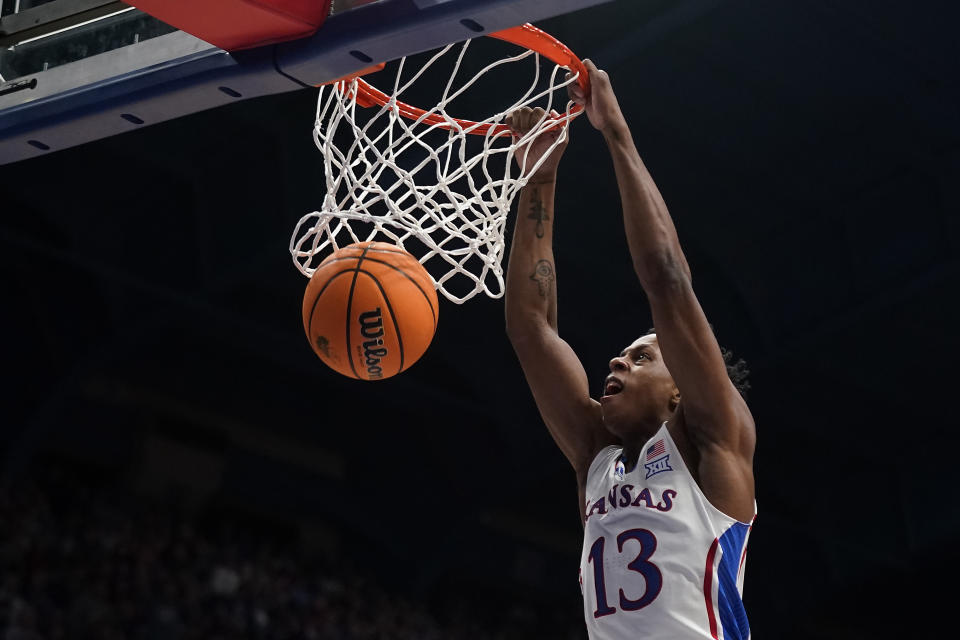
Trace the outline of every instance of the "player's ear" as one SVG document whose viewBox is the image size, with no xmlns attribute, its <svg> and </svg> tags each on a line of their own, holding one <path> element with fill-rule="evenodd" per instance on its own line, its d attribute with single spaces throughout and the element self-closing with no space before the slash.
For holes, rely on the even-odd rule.
<svg viewBox="0 0 960 640">
<path fill-rule="evenodd" d="M 680 392 L 678 388 L 674 385 L 670 401 L 670 407 L 671 411 L 675 411 L 679 405 L 680 399 Z"/>
</svg>

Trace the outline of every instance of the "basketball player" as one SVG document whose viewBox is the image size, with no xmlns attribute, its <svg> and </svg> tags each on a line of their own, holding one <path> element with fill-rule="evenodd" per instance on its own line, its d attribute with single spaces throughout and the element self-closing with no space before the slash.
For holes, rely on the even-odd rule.
<svg viewBox="0 0 960 640">
<path fill-rule="evenodd" d="M 752 461 L 755 444 L 754 420 L 736 384 L 745 375 L 742 360 L 728 371 L 728 354 L 721 350 L 693 291 L 690 271 L 665 203 L 638 154 L 607 74 L 585 60 L 592 89 L 588 96 L 574 83 L 570 97 L 584 108 L 590 123 L 603 135 L 611 155 L 622 202 L 625 231 L 636 274 L 649 301 L 656 330 L 640 337 L 611 359 L 599 402 L 590 397 L 585 371 L 572 349 L 557 333 L 556 281 L 551 243 L 557 168 L 565 143 L 548 157 L 521 193 L 508 268 L 506 295 L 506 328 L 545 424 L 576 472 L 584 534 L 580 571 L 586 623 L 591 640 L 748 639 L 750 632 L 741 597 L 747 539 L 755 513 Z M 511 115 L 510 124 L 516 134 L 526 133 L 544 112 L 527 108 Z M 549 148 L 548 132 L 517 160 L 531 167 Z"/>
</svg>

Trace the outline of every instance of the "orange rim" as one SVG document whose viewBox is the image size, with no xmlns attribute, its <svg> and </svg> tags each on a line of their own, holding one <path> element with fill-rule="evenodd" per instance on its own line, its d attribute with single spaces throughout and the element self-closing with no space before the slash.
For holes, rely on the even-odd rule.
<svg viewBox="0 0 960 640">
<path fill-rule="evenodd" d="M 539 53 L 558 65 L 568 68 L 579 75 L 577 82 L 583 90 L 585 95 L 589 95 L 589 82 L 588 73 L 581 60 L 567 47 L 557 39 L 543 31 L 529 24 L 524 24 L 519 26 L 488 34 L 488 36 L 516 44 Z M 511 131 L 505 124 L 479 124 L 474 121 L 455 118 L 448 119 L 413 106 L 398 100 L 396 107 L 399 114 L 410 120 L 418 120 L 422 118 L 422 122 L 447 129 L 455 129 L 450 120 L 465 129 L 469 128 L 472 134 L 498 136 Z M 356 101 L 359 106 L 368 107 L 376 105 L 385 106 L 390 102 L 390 97 L 357 76 L 357 90 Z M 575 105 L 570 111 L 570 115 L 576 115 L 584 108 L 580 105 Z M 377 69 L 365 69 L 366 73 Z"/>
</svg>

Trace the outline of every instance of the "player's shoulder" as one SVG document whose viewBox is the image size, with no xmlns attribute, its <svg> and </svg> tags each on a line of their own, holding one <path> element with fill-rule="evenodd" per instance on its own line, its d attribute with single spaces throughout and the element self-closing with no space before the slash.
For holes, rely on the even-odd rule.
<svg viewBox="0 0 960 640">
<path fill-rule="evenodd" d="M 681 401 L 680 406 L 670 424 L 671 434 L 682 450 L 686 446 L 696 448 L 698 455 L 708 455 L 720 451 L 747 460 L 752 460 L 756 444 L 756 429 L 754 417 L 744 399 L 734 391 L 735 398 L 731 400 L 728 406 L 719 407 L 711 413 L 695 413 Z M 676 437 L 682 434 L 681 438 Z"/>
</svg>

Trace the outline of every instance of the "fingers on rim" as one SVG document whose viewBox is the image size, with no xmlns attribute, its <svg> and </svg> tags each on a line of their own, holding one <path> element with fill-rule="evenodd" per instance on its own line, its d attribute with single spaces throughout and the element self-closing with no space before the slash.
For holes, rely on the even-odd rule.
<svg viewBox="0 0 960 640">
<path fill-rule="evenodd" d="M 505 123 L 510 127 L 516 131 L 526 130 L 529 119 L 529 112 L 532 110 L 528 107 L 522 107 L 508 114 L 505 119 Z"/>
<path fill-rule="evenodd" d="M 510 113 L 505 117 L 504 122 L 512 131 L 515 135 L 520 136 L 526 135 L 535 125 L 546 119 L 558 119 L 562 116 L 556 109 L 552 109 L 548 112 L 543 107 L 532 108 L 525 106 Z M 577 104 L 583 104 L 582 100 L 571 97 Z"/>
<path fill-rule="evenodd" d="M 589 59 L 585 59 L 582 61 L 590 76 L 599 75 L 606 75 L 606 72 L 598 68 L 594 62 Z"/>
</svg>

